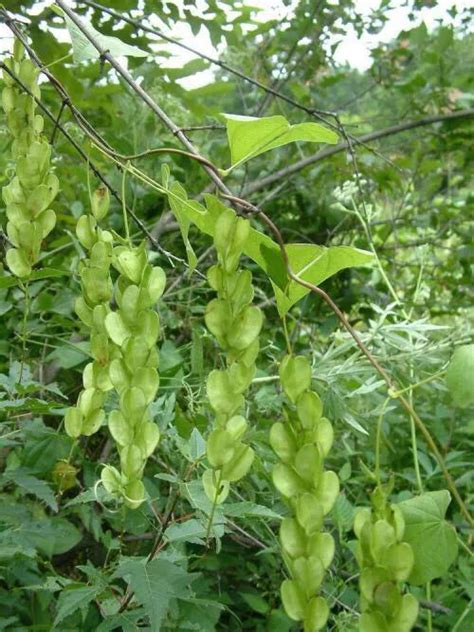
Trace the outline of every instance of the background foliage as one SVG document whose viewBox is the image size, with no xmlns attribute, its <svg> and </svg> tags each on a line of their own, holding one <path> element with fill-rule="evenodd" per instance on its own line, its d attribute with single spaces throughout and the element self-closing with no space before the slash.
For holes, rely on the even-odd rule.
<svg viewBox="0 0 474 632">
<path fill-rule="evenodd" d="M 212 544 L 206 546 L 208 504 L 198 476 L 210 416 L 204 386 L 206 374 L 216 365 L 217 347 L 203 325 L 203 312 L 212 295 L 201 274 L 188 274 L 182 263 L 155 251 L 150 256 L 167 270 L 168 286 L 161 306 L 160 391 L 151 411 L 163 437 L 146 470 L 145 485 L 152 500 L 135 511 L 113 507 L 96 486 L 102 463 L 115 463 L 116 456 L 105 429 L 75 445 L 63 430 L 63 410 L 76 400 L 89 347 L 72 306 L 79 291 L 77 265 L 82 253 L 74 232 L 75 220 L 88 208 L 87 167 L 62 134 L 54 132 L 54 166 L 62 188 L 54 205 L 59 221 L 42 257 L 43 276 L 30 285 L 28 310 L 24 292 L 5 272 L 0 278 L 0 399 L 1 433 L 0 630 L 297 630 L 282 610 L 278 590 L 283 573 L 276 532 L 285 508 L 272 486 L 269 472 L 276 459 L 268 444 L 268 428 L 281 416 L 283 398 L 275 378 L 286 344 L 268 279 L 251 261 L 257 304 L 266 311 L 257 376 L 248 399 L 253 427 L 250 440 L 258 455 L 250 475 L 234 488 L 230 499 L 216 511 Z M 390 135 L 356 151 L 359 179 L 347 150 L 286 174 L 284 170 L 316 152 L 312 144 L 292 144 L 256 158 L 229 176 L 233 187 L 269 213 L 288 241 L 329 245 L 350 245 L 377 252 L 381 264 L 341 272 L 323 285 L 380 361 L 407 391 L 439 446 L 463 499 L 471 498 L 472 409 L 455 406 L 442 377 L 455 346 L 472 342 L 470 210 L 472 206 L 472 122 L 448 117 L 443 121 Z M 367 17 L 349 0 L 336 4 L 299 0 L 281 21 L 259 22 L 250 4 L 208 0 L 200 11 L 194 3 L 115 1 L 112 9 L 146 20 L 156 12 L 165 28 L 183 21 L 196 33 L 206 28 L 223 62 L 307 106 L 338 113 L 347 131 L 357 137 L 401 123 L 472 108 L 473 41 L 467 11 L 458 17 L 458 28 L 443 24 L 431 32 L 421 23 L 373 51 L 373 65 L 364 73 L 334 63 L 331 37 L 353 26 L 358 34 L 381 30 L 389 14 L 390 0 Z M 336 430 L 336 442 L 328 463 L 340 475 L 342 491 L 328 525 L 338 542 L 336 561 L 322 588 L 332 608 L 331 630 L 356 630 L 358 615 L 357 568 L 351 549 L 353 508 L 369 503 L 377 420 L 384 413 L 381 460 L 384 478 L 394 477 L 393 501 L 407 500 L 420 490 L 435 491 L 447 488 L 438 464 L 423 441 L 413 433 L 409 418 L 393 399 L 386 405 L 386 389 L 324 304 L 308 294 L 288 315 L 288 330 L 295 350 L 312 357 L 313 383 Z M 171 45 L 157 47 L 155 37 L 80 1 L 75 8 L 100 31 L 152 52 L 147 58 L 128 58 L 132 73 L 180 127 L 212 126 L 188 132 L 203 154 L 222 167 L 230 164 L 221 111 L 257 116 L 283 114 L 293 123 L 308 121 L 308 115 L 218 67 L 212 84 L 189 90 L 176 82 L 210 67 L 200 57 L 177 69 L 169 64 Z M 41 3 L 11 1 L 4 5 L 18 17 L 39 58 L 64 85 L 76 106 L 120 154 L 134 154 L 153 147 L 178 146 L 141 102 L 100 61 L 78 64 L 69 57 L 70 44 L 63 41 L 62 19 Z M 424 586 L 413 588 L 422 603 L 418 629 L 470 631 L 474 626 L 467 523 L 452 501 L 446 513 L 456 529 L 460 555 L 442 579 L 435 579 L 427 596 Z M 130 177 L 126 182 L 128 202 L 165 250 L 184 260 L 187 253 L 165 198 Z M 165 162 L 190 194 L 197 197 L 209 184 L 198 164 L 180 155 L 143 158 L 140 168 L 156 177 Z M 118 190 L 122 174 L 95 149 L 65 110 L 60 120 Z M 214 259 L 209 239 L 191 227 L 190 239 L 199 258 L 198 271 L 204 272 Z M 0 185 L 8 183 L 11 173 L 8 130 L 1 120 Z M 57 115 L 62 105 L 52 85 L 42 83 L 42 101 Z M 122 232 L 121 207 L 112 202 L 111 226 Z M 136 599 L 123 614 L 117 608 L 128 586 Z M 435 2 L 409 2 L 413 16 Z M 149 564 L 144 562 L 157 539 L 160 554 Z"/>
</svg>

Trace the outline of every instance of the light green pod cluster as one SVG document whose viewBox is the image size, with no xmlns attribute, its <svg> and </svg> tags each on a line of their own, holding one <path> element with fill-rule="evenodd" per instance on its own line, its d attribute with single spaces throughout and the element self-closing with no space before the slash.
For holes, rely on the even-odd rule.
<svg viewBox="0 0 474 632">
<path fill-rule="evenodd" d="M 65 416 L 65 428 L 70 437 L 76 438 L 82 435 L 93 435 L 105 421 L 105 413 L 103 409 L 106 394 L 113 386 L 109 378 L 109 364 L 117 351 L 110 342 L 105 326 L 105 320 L 110 311 L 109 304 L 113 294 L 113 284 L 110 274 L 113 246 L 113 237 L 109 231 L 102 230 L 98 224 L 107 215 L 110 201 L 108 189 L 103 187 L 96 190 L 91 197 L 91 212 L 80 217 L 76 226 L 76 235 L 88 256 L 81 260 L 78 269 L 81 282 L 81 296 L 76 300 L 75 307 L 76 313 L 89 330 L 92 361 L 85 368 L 83 375 L 83 388 L 74 407 L 69 408 Z"/>
<path fill-rule="evenodd" d="M 113 248 L 112 265 L 119 273 L 115 291 L 115 299 L 118 309 L 107 314 L 104 321 L 106 333 L 119 351 L 119 355 L 110 361 L 109 378 L 119 397 L 119 410 L 111 411 L 108 421 L 109 430 L 117 445 L 120 457 L 120 470 L 111 466 L 105 466 L 101 477 L 105 488 L 112 494 L 123 499 L 130 508 L 137 508 L 145 500 L 145 489 L 141 479 L 146 462 L 156 447 L 159 439 L 159 429 L 149 416 L 149 405 L 154 399 L 159 386 L 157 341 L 160 327 L 159 318 L 155 306 L 165 287 L 166 279 L 163 269 L 149 264 L 144 242 L 139 246 L 121 245 Z"/>
<path fill-rule="evenodd" d="M 278 422 L 273 425 L 270 432 L 270 444 L 281 461 L 275 465 L 272 474 L 274 485 L 285 499 L 292 511 L 292 516 L 283 519 L 280 529 L 280 541 L 284 558 L 291 578 L 284 581 L 281 587 L 282 602 L 288 615 L 294 620 L 303 622 L 305 632 L 312 632 L 322 629 L 325 625 L 330 612 L 326 600 L 317 594 L 325 573 L 333 558 L 335 546 L 332 536 L 322 530 L 324 518 L 331 510 L 339 493 L 339 481 L 335 472 L 324 469 L 324 460 L 331 448 L 333 440 L 333 429 L 331 423 L 322 416 L 322 403 L 317 393 L 311 390 L 311 366 L 304 356 L 288 356 L 280 364 L 280 376 L 282 387 L 296 409 L 285 423 Z"/>
<path fill-rule="evenodd" d="M 57 177 L 50 172 L 51 146 L 42 134 L 44 123 L 43 117 L 36 113 L 35 99 L 23 91 L 21 87 L 3 70 L 3 78 L 5 85 L 2 94 L 2 102 L 8 126 L 14 139 L 12 145 L 12 156 L 15 162 L 15 175 L 9 184 L 3 188 L 2 193 L 6 206 L 8 238 L 13 245 L 6 253 L 6 261 L 13 274 L 19 277 L 28 277 L 39 258 L 42 242 L 55 226 L 56 216 L 50 205 L 59 191 L 59 183 Z M 23 83 L 35 97 L 40 98 L 40 90 L 37 83 L 39 70 L 25 55 L 23 47 L 20 42 L 15 40 L 13 56 L 5 60 L 5 64 Z"/>
<path fill-rule="evenodd" d="M 228 495 L 230 483 L 243 478 L 250 468 L 254 457 L 254 452 L 242 439 L 249 423 L 240 413 L 245 401 L 243 395 L 253 379 L 256 368 L 255 364 L 259 349 L 259 335 L 264 317 L 260 309 L 251 305 L 254 294 L 251 271 L 238 268 L 245 241 L 249 238 L 249 221 L 239 217 L 230 209 L 226 209 L 218 218 L 214 240 L 218 263 L 210 268 L 207 275 L 210 286 L 217 292 L 217 297 L 208 304 L 205 315 L 206 326 L 215 337 L 226 357 L 226 368 L 213 370 L 208 376 L 207 389 L 210 404 L 216 415 L 215 426 L 207 439 L 207 457 L 211 468 L 204 472 L 203 483 L 207 496 L 212 502 L 222 503 Z"/>
<path fill-rule="evenodd" d="M 372 498 L 372 509 L 366 508 L 357 511 L 354 522 L 354 531 L 358 539 L 355 554 L 361 570 L 359 579 L 361 608 L 360 628 L 361 632 L 409 632 L 415 624 L 418 614 L 418 600 L 411 594 L 402 594 L 401 583 L 408 579 L 414 564 L 414 555 L 411 546 L 403 540 L 405 525 L 403 515 L 398 507 L 387 502 L 386 490 L 380 487 L 374 491 Z"/>
</svg>

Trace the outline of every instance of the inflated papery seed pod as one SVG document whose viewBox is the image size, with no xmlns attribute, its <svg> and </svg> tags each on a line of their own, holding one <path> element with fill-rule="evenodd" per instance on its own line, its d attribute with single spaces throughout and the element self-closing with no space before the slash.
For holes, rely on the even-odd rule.
<svg viewBox="0 0 474 632">
<path fill-rule="evenodd" d="M 397 506 L 388 502 L 389 487 L 378 486 L 372 494 L 372 507 L 360 509 L 355 515 L 354 529 L 357 539 L 355 554 L 360 568 L 360 601 L 361 607 L 360 628 L 361 632 L 409 632 L 415 624 L 418 616 L 418 601 L 411 593 L 402 593 L 402 584 L 409 578 L 414 562 L 414 555 L 411 546 L 403 540 L 405 525 L 402 513 Z"/>
<path fill-rule="evenodd" d="M 157 341 L 160 327 L 159 318 L 155 306 L 165 287 L 166 279 L 163 269 L 149 264 L 145 244 L 135 247 L 124 245 L 114 247 L 112 255 L 112 265 L 119 273 L 115 291 L 115 300 L 119 309 L 106 313 L 104 320 L 105 329 L 111 342 L 120 353 L 111 360 L 108 373 L 111 383 L 119 395 L 119 410 L 111 411 L 108 421 L 109 430 L 117 445 L 120 457 L 120 470 L 108 465 L 104 467 L 101 478 L 105 488 L 113 495 L 124 500 L 125 504 L 131 508 L 137 508 L 145 499 L 145 491 L 142 479 L 143 471 L 147 460 L 154 450 L 159 440 L 159 430 L 149 415 L 149 406 L 154 399 L 159 386 Z"/>
<path fill-rule="evenodd" d="M 83 375 L 83 388 L 74 407 L 69 408 L 65 417 L 65 430 L 73 439 L 83 435 L 93 435 L 105 421 L 105 413 L 103 409 L 106 393 L 113 388 L 109 375 L 109 366 L 111 361 L 119 352 L 110 341 L 105 326 L 105 319 L 110 310 L 109 304 L 113 294 L 113 284 L 110 274 L 113 246 L 113 238 L 111 233 L 100 228 L 98 222 L 107 215 L 109 204 L 109 194 L 107 188 L 100 188 L 93 193 L 91 200 L 91 213 L 80 216 L 76 228 L 76 235 L 88 255 L 80 261 L 78 270 L 81 283 L 81 296 L 76 300 L 75 310 L 80 319 L 89 331 L 92 361 L 85 368 Z"/>
<path fill-rule="evenodd" d="M 210 268 L 207 275 L 210 286 L 216 291 L 217 297 L 208 304 L 205 315 L 205 322 L 208 329 L 215 337 L 225 356 L 226 368 L 212 370 L 207 379 L 207 392 L 210 404 L 215 414 L 214 427 L 207 439 L 207 457 L 210 467 L 203 475 L 203 485 L 208 498 L 214 503 L 222 503 L 228 495 L 230 483 L 237 481 L 244 477 L 250 468 L 254 457 L 253 449 L 242 440 L 248 426 L 247 420 L 241 415 L 244 404 L 244 393 L 253 379 L 256 368 L 255 364 L 259 349 L 259 335 L 264 317 L 260 309 L 251 305 L 253 297 L 252 275 L 250 271 L 238 268 L 244 244 L 249 235 L 250 226 L 248 220 L 239 217 L 230 209 L 225 209 L 217 221 L 214 242 L 217 253 L 217 264 Z"/>
<path fill-rule="evenodd" d="M 57 194 L 59 187 L 58 179 L 50 170 L 51 147 L 47 139 L 42 135 L 44 120 L 36 111 L 35 99 L 24 91 L 4 69 L 3 74 L 4 86 L 2 93 L 2 102 L 6 117 L 8 127 L 13 137 L 12 154 L 15 165 L 15 176 L 2 191 L 3 199 L 6 205 L 8 239 L 14 245 L 6 252 L 6 261 L 13 275 L 24 278 L 28 277 L 39 258 L 42 242 L 55 226 L 56 216 L 50 205 Z M 5 60 L 5 65 L 16 75 L 35 97 L 40 98 L 40 90 L 37 83 L 39 71 L 30 59 L 26 58 L 22 44 L 15 40 L 13 56 Z"/>
<path fill-rule="evenodd" d="M 339 481 L 335 472 L 324 469 L 324 460 L 331 448 L 333 440 L 333 429 L 331 423 L 322 416 L 322 403 L 317 393 L 311 390 L 311 367 L 305 356 L 287 356 L 282 361 L 280 367 L 280 378 L 283 389 L 294 407 L 285 422 L 276 422 L 270 430 L 270 444 L 280 460 L 274 467 L 272 474 L 274 484 L 286 501 L 291 511 L 291 515 L 283 519 L 280 529 L 280 540 L 283 557 L 291 577 L 283 582 L 281 588 L 282 601 L 288 616 L 294 620 L 303 622 L 305 632 L 321 630 L 326 624 L 329 612 L 326 600 L 318 594 L 325 572 L 333 558 L 335 546 L 332 536 L 323 530 L 324 517 L 331 511 L 339 492 Z"/>
</svg>

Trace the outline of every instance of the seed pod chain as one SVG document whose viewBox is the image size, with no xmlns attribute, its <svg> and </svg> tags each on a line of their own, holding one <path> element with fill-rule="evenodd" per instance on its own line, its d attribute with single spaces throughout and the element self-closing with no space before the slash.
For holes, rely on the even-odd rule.
<svg viewBox="0 0 474 632">
<path fill-rule="evenodd" d="M 310 390 L 311 378 L 311 366 L 305 357 L 287 355 L 280 364 L 280 380 L 285 393 L 295 407 L 295 411 L 289 411 L 287 422 L 276 422 L 270 430 L 270 444 L 280 460 L 274 467 L 272 474 L 274 485 L 285 499 L 293 514 L 283 519 L 280 529 L 280 541 L 284 559 L 291 577 L 283 582 L 281 588 L 282 601 L 288 615 L 294 620 L 303 622 L 305 632 L 312 632 L 322 629 L 325 625 L 330 611 L 325 599 L 317 594 L 326 570 L 333 559 L 335 544 L 331 535 L 322 530 L 324 518 L 331 510 L 339 493 L 339 481 L 336 473 L 324 469 L 324 460 L 331 448 L 333 440 L 333 429 L 331 423 L 322 416 L 322 404 L 316 392 Z"/>
<path fill-rule="evenodd" d="M 391 485 L 384 487 L 379 485 L 372 494 L 372 508 L 362 508 L 355 514 L 354 529 L 357 539 L 355 554 L 360 568 L 360 577 L 359 581 L 361 610 L 360 627 L 361 632 L 409 632 L 415 624 L 418 613 L 418 602 L 411 593 L 403 594 L 400 585 L 408 579 L 414 564 L 414 555 L 411 546 L 403 540 L 405 521 L 399 508 L 387 500 Z"/>
<path fill-rule="evenodd" d="M 91 213 L 82 215 L 77 222 L 76 234 L 88 256 L 80 261 L 78 270 L 81 282 L 81 296 L 76 299 L 75 310 L 80 319 L 89 331 L 92 361 L 85 368 L 83 375 L 83 389 L 78 398 L 76 406 L 68 409 L 65 418 L 65 429 L 70 436 L 76 438 L 82 435 L 92 435 L 98 430 L 105 420 L 104 404 L 106 392 L 113 388 L 109 375 L 109 366 L 112 358 L 119 352 L 109 340 L 105 326 L 105 319 L 111 310 L 109 304 L 113 294 L 113 285 L 110 273 L 113 247 L 113 238 L 111 233 L 100 228 L 98 224 L 108 213 L 109 195 L 107 188 L 98 188 L 91 197 Z"/>
<path fill-rule="evenodd" d="M 155 306 L 165 287 L 166 279 L 163 269 L 149 264 L 145 245 L 143 241 L 137 248 L 130 244 L 117 246 L 113 249 L 112 264 L 119 274 L 115 288 L 115 299 L 118 309 L 107 314 L 104 322 L 106 331 L 111 341 L 119 351 L 119 355 L 112 360 L 109 367 L 109 378 L 119 397 L 119 409 L 111 412 L 108 420 L 109 430 L 117 445 L 120 457 L 120 470 L 107 464 L 103 469 L 101 478 L 105 488 L 112 494 L 124 500 L 126 505 L 132 508 L 138 507 L 146 498 L 142 477 L 146 462 L 158 443 L 159 429 L 149 416 L 149 406 L 154 399 L 159 386 L 157 342 L 160 328 L 159 318 Z"/>
<path fill-rule="evenodd" d="M 40 98 L 40 89 L 37 82 L 39 70 L 25 55 L 23 45 L 15 39 L 13 56 L 5 60 L 5 64 L 13 73 L 19 77 L 34 97 L 22 91 L 7 72 L 3 71 L 4 88 L 2 92 L 2 102 L 6 117 L 8 127 L 14 139 L 11 150 L 15 166 L 15 175 L 9 184 L 3 188 L 2 193 L 6 206 L 8 238 L 13 245 L 6 253 L 6 261 L 13 274 L 22 278 L 28 277 L 39 258 L 42 241 L 54 228 L 56 221 L 56 214 L 50 207 L 59 189 L 58 179 L 50 170 L 51 146 L 42 133 L 44 125 L 44 118 L 36 113 L 36 103 L 33 97 Z"/>
<path fill-rule="evenodd" d="M 207 440 L 207 458 L 211 468 L 204 472 L 203 482 L 207 497 L 215 504 L 222 503 L 228 495 L 230 483 L 242 479 L 250 469 L 255 453 L 242 439 L 248 427 L 248 421 L 240 414 L 244 405 L 244 393 L 252 381 L 256 370 L 255 363 L 259 348 L 259 335 L 264 317 L 260 309 L 251 305 L 253 297 L 252 275 L 250 271 L 239 268 L 241 253 L 250 228 L 249 221 L 239 217 L 230 209 L 225 209 L 217 220 L 214 242 L 217 253 L 218 263 L 210 268 L 207 275 L 210 286 L 217 292 L 217 297 L 208 304 L 205 315 L 205 322 L 208 329 L 214 336 L 225 354 L 226 368 L 212 370 L 207 379 L 207 392 L 210 404 L 215 414 L 215 426 Z"/>
</svg>

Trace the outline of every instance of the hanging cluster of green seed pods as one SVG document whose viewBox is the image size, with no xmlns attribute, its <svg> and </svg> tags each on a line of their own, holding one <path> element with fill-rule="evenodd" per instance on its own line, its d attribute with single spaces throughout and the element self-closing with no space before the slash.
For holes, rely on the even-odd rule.
<svg viewBox="0 0 474 632">
<path fill-rule="evenodd" d="M 248 427 L 248 422 L 240 413 L 244 405 L 244 393 L 253 379 L 256 368 L 255 364 L 259 349 L 259 335 L 264 317 L 260 309 L 251 305 L 253 298 L 252 273 L 248 270 L 238 269 L 244 244 L 249 236 L 249 221 L 239 217 L 229 208 L 220 215 L 216 225 L 214 241 L 218 263 L 210 268 L 207 275 L 210 286 L 217 292 L 217 297 L 208 304 L 205 315 L 206 326 L 215 337 L 226 358 L 226 368 L 213 370 L 208 376 L 207 389 L 210 404 L 215 414 L 215 426 L 207 440 L 207 458 L 211 468 L 203 474 L 203 485 L 209 499 L 214 503 L 222 503 L 228 495 L 230 483 L 241 479 L 250 469 L 255 453 L 242 439 Z"/>
<path fill-rule="evenodd" d="M 76 438 L 82 435 L 93 435 L 105 421 L 105 414 L 103 407 L 107 391 L 113 388 L 109 375 L 109 365 L 117 351 L 110 342 L 105 326 L 105 320 L 110 310 L 109 304 L 113 294 L 113 285 L 110 273 L 113 248 L 113 236 L 109 231 L 101 229 L 98 223 L 107 216 L 109 205 L 109 191 L 104 187 L 96 190 L 91 197 L 91 212 L 80 217 L 76 226 L 76 236 L 87 253 L 86 257 L 80 261 L 78 270 L 81 283 L 81 296 L 76 299 L 75 311 L 89 331 L 92 361 L 86 367 L 83 373 L 83 389 L 78 398 L 76 406 L 69 408 L 65 416 L 65 428 L 70 437 Z"/>
<path fill-rule="evenodd" d="M 361 632 L 409 632 L 415 624 L 418 614 L 418 601 L 412 594 L 402 594 L 401 583 L 408 579 L 414 564 L 414 555 L 411 546 L 403 540 L 405 524 L 400 508 L 387 502 L 387 490 L 380 486 L 372 493 L 372 508 L 363 508 L 357 512 L 354 522 L 354 531 L 358 540 L 355 553 L 361 570 L 360 575 L 361 610 L 360 627 Z"/>
<path fill-rule="evenodd" d="M 4 69 L 3 76 L 5 84 L 2 94 L 2 101 L 9 129 L 14 139 L 12 145 L 12 156 L 15 163 L 15 176 L 2 192 L 6 207 L 8 237 L 13 246 L 6 252 L 6 261 L 12 273 L 19 277 L 28 277 L 39 258 L 42 241 L 55 226 L 56 216 L 50 206 L 59 189 L 58 179 L 50 170 L 51 147 L 46 138 L 42 136 L 44 121 L 42 116 L 36 113 L 35 98 L 24 91 Z M 40 98 L 40 90 L 38 86 L 38 69 L 31 60 L 26 58 L 22 44 L 15 40 L 13 56 L 5 60 L 5 64 L 22 82 L 36 98 Z"/>
<path fill-rule="evenodd" d="M 124 500 L 130 508 L 138 507 L 145 498 L 145 490 L 141 479 L 146 462 L 158 443 L 159 429 L 150 419 L 148 409 L 156 394 L 159 385 L 157 340 L 159 335 L 159 319 L 155 306 L 165 287 L 166 279 L 163 269 L 149 264 L 144 241 L 137 248 L 126 242 L 114 247 L 112 234 L 97 225 L 108 213 L 109 197 L 107 189 L 97 189 L 92 198 L 91 213 L 80 217 L 75 233 L 89 255 L 79 263 L 82 295 L 76 300 L 75 311 L 90 331 L 91 354 L 93 361 L 86 366 L 83 375 L 84 388 L 80 394 L 76 405 L 66 412 L 65 425 L 67 433 L 74 438 L 95 433 L 105 421 L 104 403 L 107 391 L 115 389 L 119 397 L 119 410 L 110 411 L 108 422 L 109 431 L 117 444 L 120 456 L 120 470 L 107 464 L 102 471 L 102 481 L 108 492 Z M 114 287 L 111 275 L 111 266 L 119 273 Z M 117 309 L 113 310 L 109 304 L 114 297 Z"/>
<path fill-rule="evenodd" d="M 296 409 L 289 411 L 286 422 L 276 422 L 270 430 L 270 444 L 280 460 L 274 467 L 272 474 L 274 484 L 292 510 L 292 516 L 283 518 L 280 529 L 280 541 L 284 559 L 291 578 L 283 581 L 281 589 L 282 601 L 287 614 L 294 620 L 303 622 L 305 632 L 317 631 L 325 626 L 329 613 L 327 602 L 318 593 L 325 571 L 331 563 L 336 548 L 332 535 L 322 530 L 324 518 L 331 510 L 339 493 L 339 481 L 336 473 L 324 469 L 324 460 L 331 448 L 333 440 L 333 429 L 331 423 L 322 416 L 322 403 L 317 393 L 311 390 L 311 367 L 306 357 L 286 355 L 280 366 L 280 378 L 283 389 Z"/>
<path fill-rule="evenodd" d="M 102 481 L 108 492 L 123 499 L 130 508 L 137 508 L 146 499 L 142 476 L 146 461 L 155 449 L 159 440 L 159 428 L 150 418 L 149 407 L 157 392 L 159 385 L 157 341 L 160 329 L 159 317 L 155 307 L 165 288 L 166 278 L 163 268 L 149 264 L 145 245 L 143 241 L 137 248 L 130 244 L 117 246 L 112 251 L 112 266 L 120 273 L 116 283 L 115 298 L 118 310 L 109 312 L 105 318 L 105 328 L 110 339 L 120 351 L 120 356 L 111 361 L 109 369 L 110 380 L 119 396 L 119 410 L 111 411 L 108 422 L 109 429 L 118 447 L 120 458 L 120 470 L 108 465 L 102 470 Z"/>
</svg>

